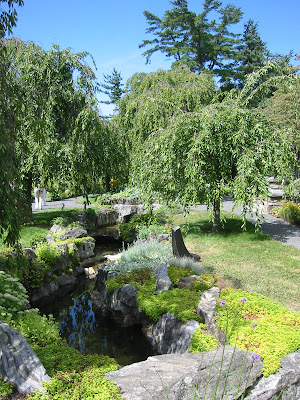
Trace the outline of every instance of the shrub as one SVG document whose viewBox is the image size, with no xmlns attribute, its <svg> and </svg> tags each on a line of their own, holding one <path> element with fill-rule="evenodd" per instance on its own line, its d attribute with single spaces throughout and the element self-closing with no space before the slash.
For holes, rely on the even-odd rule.
<svg viewBox="0 0 300 400">
<path fill-rule="evenodd" d="M 26 338 L 30 345 L 34 348 L 37 346 L 44 346 L 50 344 L 60 345 L 61 339 L 59 335 L 58 324 L 54 319 L 52 315 L 46 316 L 45 315 L 41 316 L 38 309 L 31 309 L 20 312 L 13 318 L 6 318 L 5 320 L 11 327 L 19 332 Z"/>
<path fill-rule="evenodd" d="M 291 181 L 287 186 L 286 184 L 283 188 L 285 194 L 285 198 L 294 202 L 299 203 L 300 201 L 300 179 L 296 179 L 298 180 Z"/>
<path fill-rule="evenodd" d="M 127 250 L 122 253 L 122 259 L 118 262 L 109 264 L 107 267 L 108 270 L 120 272 L 126 272 L 134 270 L 139 269 L 145 268 L 154 269 L 162 263 L 166 262 L 169 256 L 170 250 L 169 246 L 159 242 L 157 240 L 145 241 L 138 240 L 131 246 Z"/>
<path fill-rule="evenodd" d="M 26 260 L 27 262 L 23 263 L 22 268 L 22 272 L 23 276 L 22 281 L 25 287 L 28 291 L 30 293 L 35 290 L 40 288 L 46 281 L 48 271 L 51 271 L 51 267 L 42 260 L 37 259 L 33 259 L 30 263 Z"/>
<path fill-rule="evenodd" d="M 210 351 L 211 350 L 218 347 L 218 342 L 215 337 L 208 333 L 206 329 L 206 325 L 204 324 L 200 324 L 200 328 L 196 329 L 192 337 L 190 347 L 190 352 L 193 353 Z"/>
<path fill-rule="evenodd" d="M 194 274 L 194 271 L 189 268 L 180 266 L 170 265 L 170 267 L 168 269 L 168 275 L 170 279 L 172 282 L 173 286 L 177 287 L 181 279 L 181 278 L 190 276 Z"/>
<path fill-rule="evenodd" d="M 300 319 L 300 313 L 292 312 L 272 300 L 253 292 L 246 292 L 239 289 L 236 290 L 229 288 L 222 290 L 220 298 L 222 302 L 217 307 L 218 316 L 216 316 L 217 322 L 219 326 L 223 331 L 227 331 L 228 342 L 232 345 L 236 345 L 239 349 L 254 351 L 259 354 L 263 362 L 263 375 L 267 376 L 279 370 L 281 358 L 292 352 L 297 351 L 300 346 L 300 337 L 299 333 Z M 241 302 L 242 297 L 245 302 Z"/>
<path fill-rule="evenodd" d="M 72 222 L 70 218 L 61 216 L 57 216 L 59 217 L 54 218 L 51 223 L 53 225 L 57 225 L 65 227 L 69 225 Z"/>
<path fill-rule="evenodd" d="M 30 245 L 32 248 L 36 248 L 40 243 L 47 243 L 47 241 L 44 235 L 40 234 L 37 234 L 33 236 L 30 241 Z"/>
<path fill-rule="evenodd" d="M 274 209 L 270 212 L 274 215 L 278 217 L 282 218 L 287 221 L 293 223 L 300 225 L 300 205 L 298 205 L 292 202 L 284 202 L 281 207 L 274 207 Z"/>
<path fill-rule="evenodd" d="M 137 235 L 138 239 L 146 239 L 148 238 L 150 234 L 159 235 L 165 233 L 166 233 L 166 228 L 160 225 L 156 224 L 152 225 L 139 227 L 137 231 Z"/>
<path fill-rule="evenodd" d="M 24 287 L 19 281 L 18 279 L 11 276 L 3 271 L 0 271 L 0 315 L 2 320 L 7 314 L 13 315 L 22 310 L 27 306 L 28 302 L 28 297 L 26 293 L 26 289 Z"/>
<path fill-rule="evenodd" d="M 124 223 L 120 225 L 120 230 L 123 240 L 129 243 L 131 243 L 134 239 L 138 232 L 140 228 L 145 227 L 143 228 L 148 227 L 152 225 L 157 225 L 157 220 L 155 215 L 153 214 L 135 214 L 128 223 Z"/>
<path fill-rule="evenodd" d="M 50 267 L 56 263 L 61 254 L 58 248 L 55 244 L 51 244 L 41 243 L 36 247 L 36 251 L 37 259 L 43 261 L 46 265 Z"/>
</svg>

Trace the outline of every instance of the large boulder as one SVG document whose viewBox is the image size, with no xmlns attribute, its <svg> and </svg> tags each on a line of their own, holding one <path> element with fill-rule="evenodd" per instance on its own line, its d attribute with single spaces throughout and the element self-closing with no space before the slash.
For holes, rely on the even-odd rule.
<svg viewBox="0 0 300 400">
<path fill-rule="evenodd" d="M 240 398 L 246 386 L 251 387 L 255 384 L 261 375 L 263 363 L 252 358 L 253 353 L 235 349 L 230 346 L 226 346 L 223 353 L 223 347 L 205 353 L 185 354 L 166 354 L 149 358 L 145 361 L 127 366 L 117 371 L 108 373 L 107 377 L 120 387 L 123 397 L 132 400 L 141 400 L 164 399 L 168 395 L 168 400 L 190 400 L 194 398 L 201 399 L 220 399 L 224 389 L 225 398 L 229 400 Z M 230 368 L 231 373 L 227 374 Z M 216 397 L 213 396 L 216 390 Z"/>
<path fill-rule="evenodd" d="M 143 207 L 143 205 L 139 204 L 140 205 L 122 204 L 116 204 L 115 206 L 114 204 L 114 208 L 118 213 L 118 223 L 128 222 L 129 219 L 135 214 L 143 214 L 147 212 Z"/>
<path fill-rule="evenodd" d="M 17 389 L 21 393 L 25 395 L 35 390 L 42 391 L 43 389 L 41 383 L 51 380 L 50 378 L 46 373 L 44 368 L 32 348 L 28 344 L 24 336 L 12 329 L 6 324 L 0 321 L 0 373 L 5 381 L 11 382 Z"/>
<path fill-rule="evenodd" d="M 185 353 L 189 351 L 192 336 L 196 329 L 199 328 L 199 323 L 194 320 L 190 320 L 185 323 L 177 319 L 174 315 L 168 312 L 161 316 L 160 320 L 154 325 L 149 328 L 146 333 L 148 339 L 156 352 L 160 354 L 175 353 Z"/>
<path fill-rule="evenodd" d="M 72 239 L 81 238 L 87 236 L 87 232 L 85 229 L 78 227 L 77 227 L 63 234 L 58 237 L 61 240 L 66 240 L 72 238 Z"/>
</svg>

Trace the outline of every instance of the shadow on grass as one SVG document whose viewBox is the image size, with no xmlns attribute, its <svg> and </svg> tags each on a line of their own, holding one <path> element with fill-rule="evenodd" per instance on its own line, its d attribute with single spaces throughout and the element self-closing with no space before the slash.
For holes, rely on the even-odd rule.
<svg viewBox="0 0 300 400">
<path fill-rule="evenodd" d="M 195 236 L 206 234 L 205 235 L 217 236 L 216 237 L 220 236 L 224 239 L 229 238 L 243 234 L 247 234 L 249 240 L 256 241 L 267 241 L 272 239 L 260 231 L 255 229 L 255 225 L 248 221 L 247 221 L 245 230 L 241 228 L 242 223 L 241 219 L 233 217 L 228 217 L 223 225 L 220 232 L 214 233 L 212 232 L 212 228 L 213 224 L 207 219 L 200 219 L 194 222 L 189 222 L 185 224 L 182 224 L 182 229 L 184 236 L 188 235 Z"/>
<path fill-rule="evenodd" d="M 44 226 L 51 226 L 52 224 L 53 219 L 58 218 L 56 217 L 61 217 L 74 219 L 74 213 L 75 213 L 81 210 L 79 209 L 50 209 L 52 210 L 47 210 L 35 212 L 33 215 L 33 222 L 29 223 L 29 225 Z"/>
</svg>

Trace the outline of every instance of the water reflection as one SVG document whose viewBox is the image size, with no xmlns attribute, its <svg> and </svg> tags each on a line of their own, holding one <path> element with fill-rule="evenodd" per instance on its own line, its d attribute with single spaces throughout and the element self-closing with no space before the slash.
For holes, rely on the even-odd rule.
<svg viewBox="0 0 300 400">
<path fill-rule="evenodd" d="M 52 313 L 59 322 L 60 335 L 68 342 L 69 346 L 77 349 L 83 354 L 103 354 L 115 358 L 120 365 L 125 365 L 144 360 L 149 356 L 154 354 L 152 349 L 142 332 L 140 327 L 121 328 L 111 320 L 106 318 L 96 317 L 93 311 L 91 297 L 90 293 L 86 293 L 74 299 L 70 296 L 66 296 L 54 305 L 52 310 L 50 306 L 47 307 L 47 313 Z"/>
</svg>

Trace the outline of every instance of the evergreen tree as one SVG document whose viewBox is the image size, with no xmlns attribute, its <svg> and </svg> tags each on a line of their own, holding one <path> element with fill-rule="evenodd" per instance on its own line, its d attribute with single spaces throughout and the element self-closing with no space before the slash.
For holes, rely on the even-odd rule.
<svg viewBox="0 0 300 400">
<path fill-rule="evenodd" d="M 232 5 L 222 6 L 222 2 L 217 0 L 204 0 L 202 13 L 197 14 L 188 10 L 188 5 L 187 0 L 175 0 L 170 2 L 174 7 L 170 10 L 166 10 L 162 19 L 147 11 L 143 11 L 149 25 L 149 27 L 146 32 L 154 35 L 153 40 L 144 40 L 139 48 L 154 45 L 143 53 L 146 58 L 146 62 L 149 63 L 151 57 L 155 52 L 159 51 L 163 53 L 168 57 L 174 57 L 175 64 L 182 63 L 186 63 L 193 72 L 199 72 L 205 69 L 213 70 L 216 75 L 222 77 L 231 73 L 231 64 L 235 58 L 235 46 L 238 42 L 238 36 L 229 30 L 231 26 L 239 22 L 242 16 L 240 8 Z M 217 13 L 219 19 L 209 18 L 212 13 Z"/>
<path fill-rule="evenodd" d="M 262 67 L 270 54 L 267 50 L 266 43 L 262 41 L 258 32 L 258 24 L 250 19 L 244 26 L 244 32 L 242 42 L 238 47 L 239 61 L 239 65 L 237 69 L 237 78 L 239 87 L 242 87 L 244 84 L 246 75 L 247 75 L 258 69 Z"/>
<path fill-rule="evenodd" d="M 100 103 L 109 104 L 117 104 L 117 103 L 120 99 L 124 93 L 124 90 L 121 88 L 124 86 L 121 82 L 122 80 L 121 75 L 114 67 L 111 75 L 105 75 L 104 73 L 104 81 L 106 82 L 100 85 L 103 89 L 100 89 L 101 92 L 109 96 L 110 101 L 103 101 Z"/>
</svg>

